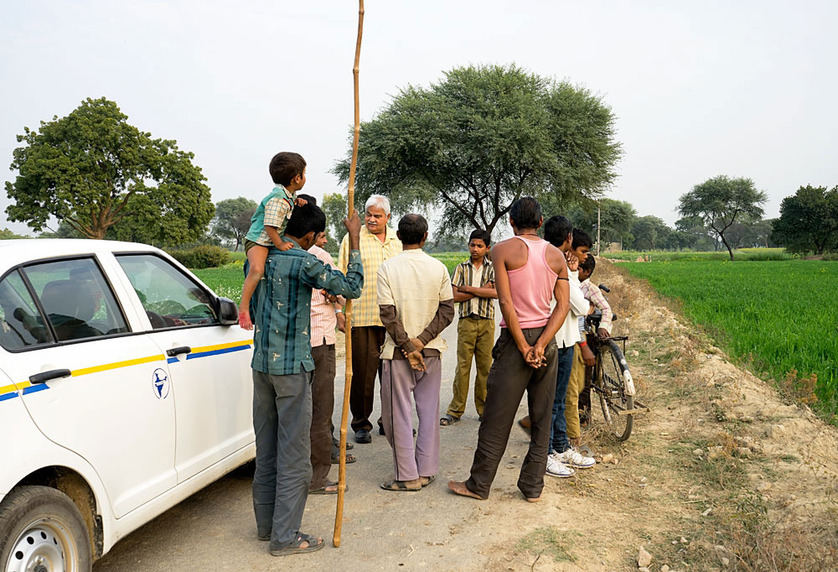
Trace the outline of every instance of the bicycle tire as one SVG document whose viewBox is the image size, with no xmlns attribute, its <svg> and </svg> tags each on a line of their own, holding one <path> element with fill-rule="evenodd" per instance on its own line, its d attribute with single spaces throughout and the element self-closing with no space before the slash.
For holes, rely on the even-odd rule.
<svg viewBox="0 0 838 572">
<path fill-rule="evenodd" d="M 628 369 L 622 352 L 617 344 L 609 339 L 606 343 L 601 343 L 597 355 L 597 390 L 603 415 L 612 435 L 619 441 L 624 441 L 628 439 L 633 427 L 633 414 L 620 413 L 634 409 L 633 396 L 626 393 L 626 385 L 625 380 Z"/>
</svg>

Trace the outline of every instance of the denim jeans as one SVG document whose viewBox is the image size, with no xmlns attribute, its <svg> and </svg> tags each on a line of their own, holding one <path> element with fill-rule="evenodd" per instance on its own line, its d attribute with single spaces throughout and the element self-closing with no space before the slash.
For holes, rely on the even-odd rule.
<svg viewBox="0 0 838 572">
<path fill-rule="evenodd" d="M 550 446 L 550 452 L 554 451 L 563 452 L 570 447 L 567 434 L 567 430 L 565 414 L 565 398 L 572 369 L 574 354 L 574 346 L 566 348 L 559 348 L 558 353 L 558 365 L 556 391 L 552 409 L 552 418 Z"/>
<path fill-rule="evenodd" d="M 300 527 L 312 474 L 310 459 L 310 428 L 312 411 L 311 384 L 312 375 L 309 371 L 288 375 L 272 375 L 253 370 L 253 419 L 256 449 L 256 466 L 252 488 L 254 509 L 259 537 L 270 535 L 270 549 L 277 549 L 289 546 L 295 539 Z"/>
</svg>

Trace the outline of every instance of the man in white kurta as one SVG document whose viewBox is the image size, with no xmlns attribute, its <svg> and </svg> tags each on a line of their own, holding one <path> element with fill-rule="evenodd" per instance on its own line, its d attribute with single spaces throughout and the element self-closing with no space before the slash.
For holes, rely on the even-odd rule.
<svg viewBox="0 0 838 572">
<path fill-rule="evenodd" d="M 417 491 L 434 480 L 439 466 L 439 425 L 438 421 L 441 374 L 440 353 L 446 349 L 446 344 L 440 333 L 453 321 L 454 311 L 453 293 L 447 269 L 442 263 L 423 252 L 421 248 L 427 237 L 427 223 L 421 215 L 407 214 L 399 221 L 398 236 L 403 246 L 403 252 L 382 263 L 378 270 L 377 296 L 381 320 L 386 330 L 385 342 L 382 351 L 381 389 L 382 421 L 387 439 L 393 450 L 394 478 L 380 486 L 387 491 Z M 411 396 L 415 402 L 419 424 L 414 447 L 413 430 L 413 406 Z"/>
</svg>

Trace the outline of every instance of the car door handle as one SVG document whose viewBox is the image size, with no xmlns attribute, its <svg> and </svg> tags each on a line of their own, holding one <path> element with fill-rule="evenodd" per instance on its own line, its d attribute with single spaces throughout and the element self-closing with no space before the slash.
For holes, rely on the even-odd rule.
<svg viewBox="0 0 838 572">
<path fill-rule="evenodd" d="M 166 354 L 171 357 L 175 357 L 175 356 L 183 354 L 187 354 L 191 352 L 191 347 L 187 346 L 182 346 L 178 347 L 172 348 L 166 350 Z"/>
<path fill-rule="evenodd" d="M 30 383 L 35 384 L 41 384 L 53 379 L 68 377 L 72 374 L 69 369 L 55 369 L 31 375 L 29 378 Z"/>
</svg>

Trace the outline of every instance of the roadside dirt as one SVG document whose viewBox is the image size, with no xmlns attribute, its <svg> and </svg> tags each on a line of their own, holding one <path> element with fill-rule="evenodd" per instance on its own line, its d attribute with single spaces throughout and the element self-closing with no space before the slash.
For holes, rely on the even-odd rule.
<svg viewBox="0 0 838 572">
<path fill-rule="evenodd" d="M 311 555 L 272 558 L 254 535 L 248 469 L 237 471 L 184 502 L 119 543 L 95 568 L 96 572 L 170 570 L 315 570 L 357 567 L 367 570 L 479 570 L 486 571 L 563 570 L 637 570 L 640 548 L 651 557 L 647 570 L 821 570 L 838 568 L 838 431 L 815 417 L 807 408 L 784 400 L 764 382 L 732 364 L 711 342 L 671 311 L 648 287 L 603 261 L 594 278 L 612 288 L 610 300 L 619 316 L 615 332 L 631 336 L 625 351 L 638 386 L 638 396 L 652 411 L 637 417 L 631 439 L 621 444 L 609 438 L 598 424 L 599 410 L 583 437 L 600 463 L 570 479 L 548 479 L 540 504 L 526 503 L 514 486 L 529 438 L 515 425 L 489 499 L 482 502 L 453 495 L 446 489 L 447 480 L 467 477 L 477 439 L 478 420 L 471 404 L 461 422 L 442 429 L 441 469 L 436 482 L 417 493 L 392 493 L 377 488 L 392 472 L 391 452 L 384 438 L 375 435 L 372 444 L 354 447 L 358 462 L 347 467 L 348 480 L 341 548 L 331 547 L 335 497 L 309 497 L 303 530 L 327 537 L 327 548 Z M 456 328 L 446 330 L 450 348 L 444 363 L 441 408 L 447 406 L 454 361 Z M 336 380 L 342 394 L 342 369 Z"/>
</svg>

